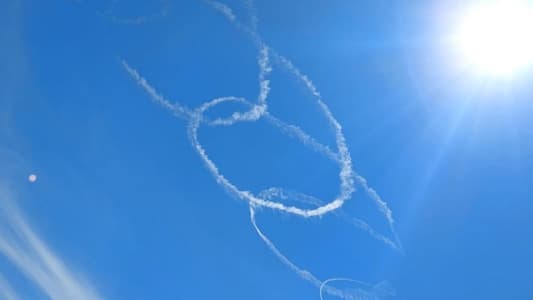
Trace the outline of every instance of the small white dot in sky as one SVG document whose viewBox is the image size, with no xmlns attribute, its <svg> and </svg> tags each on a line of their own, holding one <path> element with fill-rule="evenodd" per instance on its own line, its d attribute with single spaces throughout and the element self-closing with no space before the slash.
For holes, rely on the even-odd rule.
<svg viewBox="0 0 533 300">
<path fill-rule="evenodd" d="M 31 183 L 32 183 L 36 182 L 37 178 L 38 177 L 34 174 L 30 174 L 28 177 L 28 181 Z"/>
</svg>

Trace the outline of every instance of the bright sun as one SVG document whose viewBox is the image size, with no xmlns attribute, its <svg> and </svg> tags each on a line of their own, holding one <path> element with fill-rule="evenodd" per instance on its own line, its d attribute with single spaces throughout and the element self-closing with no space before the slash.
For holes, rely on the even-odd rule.
<svg viewBox="0 0 533 300">
<path fill-rule="evenodd" d="M 498 1 L 483 1 L 467 9 L 454 36 L 454 41 L 464 59 L 466 64 L 477 72 L 481 72 L 488 75 L 504 76 L 513 74 L 533 64 L 533 1 L 526 1 L 500 0 Z"/>
</svg>

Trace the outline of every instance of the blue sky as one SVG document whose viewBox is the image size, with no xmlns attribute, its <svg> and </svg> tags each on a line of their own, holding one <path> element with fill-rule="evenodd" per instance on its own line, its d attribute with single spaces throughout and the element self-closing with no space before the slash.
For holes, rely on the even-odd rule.
<svg viewBox="0 0 533 300">
<path fill-rule="evenodd" d="M 455 54 L 447 39 L 466 1 L 413 1 L 391 4 L 385 1 L 226 1 L 51 1 L 8 0 L 0 2 L 0 287 L 0 299 L 322 299 L 407 299 L 533 299 L 532 220 L 533 145 L 531 69 L 507 78 L 494 78 L 469 70 Z M 233 97 L 202 112 L 201 106 L 220 97 Z M 26 180 L 30 174 L 37 174 L 36 182 Z M 388 298 L 386 290 L 393 290 L 396 296 Z"/>
</svg>

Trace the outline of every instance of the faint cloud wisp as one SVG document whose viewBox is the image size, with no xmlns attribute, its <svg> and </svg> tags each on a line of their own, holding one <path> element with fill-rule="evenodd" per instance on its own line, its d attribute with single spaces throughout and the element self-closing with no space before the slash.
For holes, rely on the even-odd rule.
<svg viewBox="0 0 533 300">
<path fill-rule="evenodd" d="M 45 243 L 30 226 L 14 202 L 9 192 L 4 189 L 0 189 L 0 254 L 7 259 L 10 263 L 47 296 L 53 300 L 99 300 L 103 299 L 80 274 L 74 272 Z M 9 300 L 15 300 L 19 299 L 14 290 L 5 279 L 0 276 L 0 295 Z"/>
</svg>

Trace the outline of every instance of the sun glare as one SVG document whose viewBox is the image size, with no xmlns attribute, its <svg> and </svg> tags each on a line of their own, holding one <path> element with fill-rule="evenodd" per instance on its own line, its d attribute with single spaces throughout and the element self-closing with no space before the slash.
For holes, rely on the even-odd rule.
<svg viewBox="0 0 533 300">
<path fill-rule="evenodd" d="M 528 67 L 533 64 L 533 1 L 518 1 L 509 0 L 505 1 L 485 1 L 472 6 L 466 12 L 459 23 L 458 29 L 454 36 L 454 41 L 469 68 L 473 68 L 477 72 L 489 75 L 504 76 L 513 74 Z"/>
</svg>

